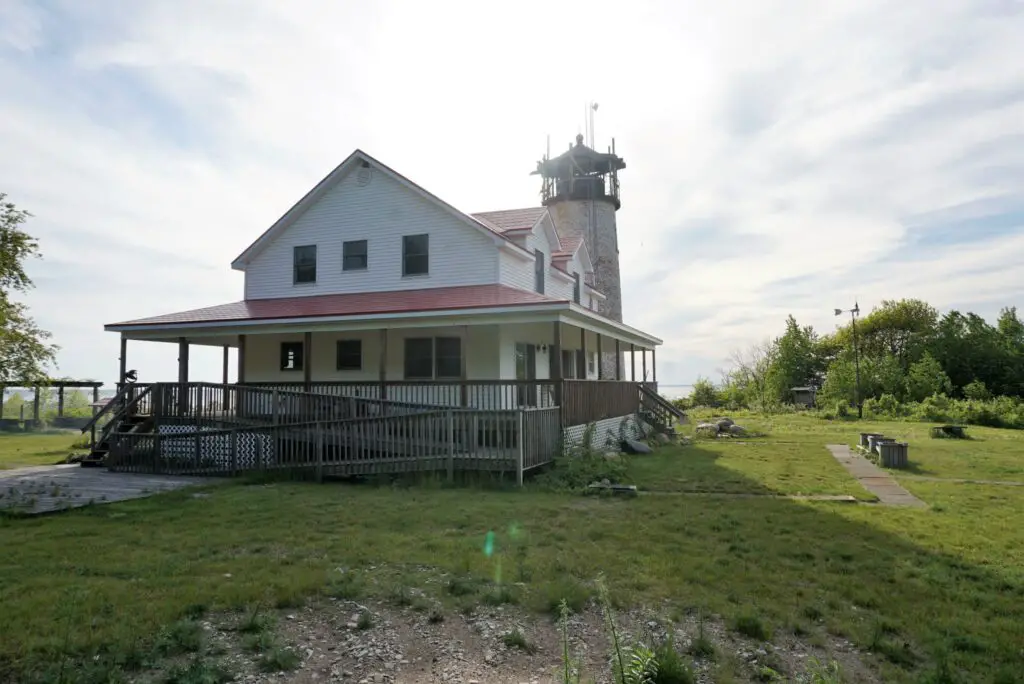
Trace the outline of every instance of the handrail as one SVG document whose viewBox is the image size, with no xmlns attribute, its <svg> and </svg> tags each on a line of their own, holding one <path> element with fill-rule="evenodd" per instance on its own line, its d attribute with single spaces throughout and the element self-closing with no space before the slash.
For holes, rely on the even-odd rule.
<svg viewBox="0 0 1024 684">
<path fill-rule="evenodd" d="M 126 383 L 108 402 L 103 408 L 98 411 L 81 429 L 82 434 L 92 428 L 98 421 L 116 405 L 123 401 L 132 385 Z"/>
<path fill-rule="evenodd" d="M 654 401 L 658 407 L 674 416 L 680 420 L 686 420 L 686 414 L 669 401 L 656 392 L 651 389 L 645 384 L 640 384 L 640 391 L 644 398 L 648 398 Z"/>
<path fill-rule="evenodd" d="M 130 401 L 124 404 L 105 426 L 97 439 L 97 444 L 102 444 L 109 436 L 118 419 L 121 418 L 141 401 L 144 397 L 152 392 L 153 386 L 149 385 Z"/>
</svg>

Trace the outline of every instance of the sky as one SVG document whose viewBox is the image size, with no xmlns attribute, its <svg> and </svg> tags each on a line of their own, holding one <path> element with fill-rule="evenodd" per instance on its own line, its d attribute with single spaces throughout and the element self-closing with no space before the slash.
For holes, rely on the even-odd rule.
<svg viewBox="0 0 1024 684">
<path fill-rule="evenodd" d="M 586 102 L 596 100 L 595 139 L 602 150 L 613 137 L 628 166 L 620 175 L 623 204 L 618 217 L 625 322 L 665 339 L 657 361 L 660 382 L 689 384 L 699 375 L 715 378 L 731 352 L 780 332 L 787 314 L 826 333 L 836 325 L 833 308 L 870 310 L 884 299 L 923 298 L 940 309 L 972 310 L 991 319 L 1024 295 L 1024 0 L 829 0 L 610 2 L 325 2 L 321 0 L 0 0 L 0 192 L 35 215 L 26 226 L 39 239 L 44 258 L 28 265 L 36 287 L 25 301 L 60 346 L 58 375 L 116 381 L 118 341 L 102 324 L 242 299 L 242 274 L 228 267 L 233 258 L 356 147 L 362 149 L 468 213 L 537 205 L 540 191 L 534 169 L 550 134 L 552 150 L 565 148 L 582 129 Z M 172 344 L 129 343 L 129 364 L 146 381 L 175 379 L 177 350 Z M 192 379 L 220 378 L 220 351 L 200 348 L 192 353 Z"/>
</svg>

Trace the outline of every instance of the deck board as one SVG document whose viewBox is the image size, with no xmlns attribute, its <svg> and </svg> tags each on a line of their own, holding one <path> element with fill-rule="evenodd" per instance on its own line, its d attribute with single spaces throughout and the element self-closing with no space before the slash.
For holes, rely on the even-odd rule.
<svg viewBox="0 0 1024 684">
<path fill-rule="evenodd" d="M 76 464 L 71 464 L 0 471 L 0 510 L 30 515 L 68 509 L 89 505 L 134 499 L 191 486 L 207 484 L 216 480 L 197 477 L 110 472 L 102 468 L 83 468 Z"/>
</svg>

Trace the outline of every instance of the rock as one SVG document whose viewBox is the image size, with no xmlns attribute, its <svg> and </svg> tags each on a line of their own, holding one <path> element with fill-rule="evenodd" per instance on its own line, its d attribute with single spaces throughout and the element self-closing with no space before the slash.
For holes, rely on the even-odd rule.
<svg viewBox="0 0 1024 684">
<path fill-rule="evenodd" d="M 718 426 L 720 430 L 727 430 L 730 426 L 734 425 L 734 421 L 726 417 L 720 418 L 714 421 Z"/>
<path fill-rule="evenodd" d="M 728 433 L 737 436 L 741 436 L 746 435 L 747 432 L 745 428 L 737 424 L 733 424 L 728 427 Z"/>
<path fill-rule="evenodd" d="M 653 451 L 650 446 L 639 441 L 626 438 L 628 439 L 623 440 L 622 444 L 623 452 L 635 454 L 651 454 Z"/>
<path fill-rule="evenodd" d="M 717 423 L 701 423 L 695 427 L 697 435 L 714 436 L 718 434 L 720 429 Z"/>
<path fill-rule="evenodd" d="M 661 432 L 657 432 L 659 433 L 655 433 L 654 438 L 655 441 L 660 444 L 668 444 L 671 440 L 669 436 Z"/>
</svg>

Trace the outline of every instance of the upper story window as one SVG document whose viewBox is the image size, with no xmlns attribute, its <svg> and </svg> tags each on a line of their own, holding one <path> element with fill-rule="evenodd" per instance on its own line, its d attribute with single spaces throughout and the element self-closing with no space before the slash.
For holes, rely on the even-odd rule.
<svg viewBox="0 0 1024 684">
<path fill-rule="evenodd" d="M 543 295 L 545 291 L 545 256 L 543 252 L 539 250 L 535 250 L 535 291 Z"/>
<path fill-rule="evenodd" d="M 368 245 L 367 240 L 357 240 L 343 242 L 343 250 L 342 265 L 343 271 L 360 270 L 365 270 L 368 266 Z"/>
<path fill-rule="evenodd" d="M 285 371 L 296 371 L 303 370 L 303 342 L 282 342 L 280 346 L 280 370 Z"/>
<path fill-rule="evenodd" d="M 581 304 L 581 284 L 580 275 L 578 272 L 574 274 L 574 280 L 573 301 L 577 304 Z"/>
<path fill-rule="evenodd" d="M 316 245 L 308 245 L 306 246 L 296 246 L 293 250 L 293 279 L 294 283 L 315 283 L 317 276 L 317 249 Z"/>
<path fill-rule="evenodd" d="M 429 234 L 424 234 L 403 236 L 403 251 L 402 276 L 417 275 L 425 275 L 429 273 Z"/>
</svg>

